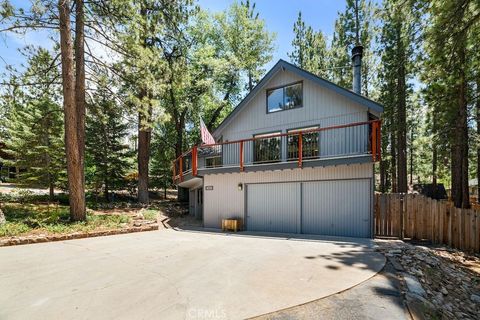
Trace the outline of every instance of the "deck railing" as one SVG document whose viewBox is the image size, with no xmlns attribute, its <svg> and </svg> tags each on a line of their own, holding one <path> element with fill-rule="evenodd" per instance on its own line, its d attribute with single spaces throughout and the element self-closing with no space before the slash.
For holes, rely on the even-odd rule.
<svg viewBox="0 0 480 320">
<path fill-rule="evenodd" d="M 189 174 L 196 177 L 199 169 L 230 168 L 237 168 L 241 173 L 246 167 L 285 162 L 296 162 L 299 168 L 306 162 L 326 158 L 345 157 L 358 155 L 371 154 L 373 161 L 379 161 L 381 156 L 381 120 L 366 121 L 342 125 L 272 134 L 258 136 L 253 138 L 207 145 L 195 146 L 173 161 L 173 175 L 174 183 L 184 182 L 184 177 Z"/>
</svg>

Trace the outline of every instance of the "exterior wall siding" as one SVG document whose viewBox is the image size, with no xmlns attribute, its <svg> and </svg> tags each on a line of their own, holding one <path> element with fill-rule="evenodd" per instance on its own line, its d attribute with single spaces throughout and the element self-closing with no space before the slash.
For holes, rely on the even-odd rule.
<svg viewBox="0 0 480 320">
<path fill-rule="evenodd" d="M 219 133 L 223 137 L 223 141 L 229 141 L 250 138 L 255 134 L 280 131 L 285 132 L 290 129 L 314 126 L 319 126 L 323 127 L 366 121 L 368 120 L 368 114 L 364 107 L 328 89 L 321 87 L 309 80 L 304 79 L 293 73 L 288 71 L 279 71 L 234 119 L 223 131 Z M 266 114 L 266 90 L 270 88 L 292 83 L 297 82 L 303 80 L 303 106 L 299 108 Z"/>
<path fill-rule="evenodd" d="M 366 163 L 361 164 L 321 167 L 287 170 L 238 173 L 217 174 L 205 175 L 204 180 L 204 226 L 208 228 L 220 228 L 222 219 L 229 218 L 245 218 L 246 190 L 245 184 L 265 183 L 276 182 L 290 182 L 313 181 L 355 179 L 373 179 L 373 163 Z M 355 197 L 347 196 L 341 201 L 356 201 Z M 367 200 L 372 202 L 373 196 L 373 189 L 372 189 Z M 242 184 L 244 190 L 239 190 L 239 184 Z M 206 190 L 206 187 L 213 187 L 213 190 Z"/>
</svg>

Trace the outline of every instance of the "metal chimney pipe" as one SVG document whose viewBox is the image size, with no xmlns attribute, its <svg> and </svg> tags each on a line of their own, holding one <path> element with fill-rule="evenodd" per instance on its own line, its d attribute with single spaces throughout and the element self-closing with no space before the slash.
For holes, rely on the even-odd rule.
<svg viewBox="0 0 480 320">
<path fill-rule="evenodd" d="M 361 71 L 363 52 L 363 46 L 359 45 L 356 45 L 352 50 L 352 54 L 353 76 L 353 91 L 358 94 L 361 94 Z"/>
</svg>

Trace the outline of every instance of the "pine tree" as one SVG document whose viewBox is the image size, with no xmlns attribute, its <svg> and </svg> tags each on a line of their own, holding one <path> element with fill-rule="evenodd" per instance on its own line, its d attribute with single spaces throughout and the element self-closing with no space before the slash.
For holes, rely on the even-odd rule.
<svg viewBox="0 0 480 320">
<path fill-rule="evenodd" d="M 65 177 L 65 153 L 63 139 L 62 109 L 57 102 L 58 94 L 58 87 L 52 83 L 59 76 L 55 68 L 48 69 L 54 59 L 47 50 L 39 49 L 28 61 L 28 67 L 22 78 L 33 85 L 23 92 L 22 99 L 11 105 L 12 109 L 8 115 L 6 138 L 7 151 L 13 159 L 11 165 L 21 169 L 18 178 L 18 182 L 29 186 L 46 187 L 50 189 L 50 198 L 54 199 L 54 187 L 64 187 Z"/>
<path fill-rule="evenodd" d="M 375 13 L 376 7 L 372 1 L 368 0 L 362 0 L 358 1 L 358 17 L 359 25 L 356 24 L 356 0 L 347 0 L 346 7 L 344 11 L 338 14 L 338 17 L 335 22 L 335 29 L 330 49 L 330 78 L 336 83 L 346 88 L 352 88 L 351 51 L 356 45 L 362 45 L 364 48 L 362 63 L 362 94 L 368 97 L 373 80 L 373 74 L 375 71 L 377 62 L 373 53 L 374 37 L 376 30 Z M 357 40 L 357 30 L 359 35 Z"/>
<path fill-rule="evenodd" d="M 305 23 L 302 19 L 301 12 L 299 12 L 298 18 L 294 25 L 293 29 L 295 36 L 292 42 L 293 51 L 288 54 L 293 64 L 294 64 L 306 70 L 315 74 L 326 78 L 328 75 L 327 67 L 328 52 L 326 40 L 324 34 L 320 31 L 316 31 L 310 26 L 306 27 Z"/>
<path fill-rule="evenodd" d="M 293 27 L 293 31 L 295 35 L 294 39 L 292 41 L 293 52 L 289 53 L 288 55 L 292 62 L 296 65 L 301 68 L 305 68 L 305 57 L 307 48 L 306 31 L 305 23 L 302 18 L 302 13 L 299 11 L 297 20 Z"/>
<path fill-rule="evenodd" d="M 407 109 L 412 105 L 410 81 L 413 73 L 415 39 L 414 34 L 420 19 L 419 11 L 415 9 L 412 2 L 391 0 L 384 3 L 384 11 L 382 17 L 382 31 L 380 39 L 381 66 L 380 79 L 381 89 L 380 100 L 384 105 L 386 109 L 384 117 L 387 125 L 390 147 L 392 178 L 397 181 L 392 181 L 393 191 L 406 193 L 408 189 L 407 170 Z"/>
<path fill-rule="evenodd" d="M 88 106 L 86 133 L 87 139 L 86 149 L 87 185 L 91 186 L 95 189 L 102 189 L 106 200 L 110 202 L 110 192 L 124 187 L 124 178 L 127 172 L 131 168 L 132 162 L 132 155 L 128 148 L 126 141 L 129 127 L 124 118 L 125 112 L 115 101 L 111 99 L 111 94 L 105 89 L 109 84 L 104 77 L 100 82 L 103 87 L 97 88 L 97 93 L 94 99 Z"/>
<path fill-rule="evenodd" d="M 460 1 L 432 1 L 428 3 L 431 20 L 427 30 L 426 45 L 427 56 L 429 60 L 426 64 L 423 78 L 432 84 L 427 91 L 429 101 L 434 105 L 435 115 L 435 127 L 438 131 L 438 136 L 444 136 L 446 140 L 440 140 L 444 148 L 449 150 L 452 190 L 451 195 L 455 206 L 466 208 L 470 207 L 470 201 L 468 185 L 469 175 L 469 106 L 473 106 L 474 101 L 472 92 L 474 84 L 468 77 L 472 64 L 468 59 L 474 56 L 475 51 L 474 47 L 468 45 L 470 40 L 477 37 L 475 25 L 479 23 L 479 7 L 478 2 L 472 0 Z"/>
</svg>

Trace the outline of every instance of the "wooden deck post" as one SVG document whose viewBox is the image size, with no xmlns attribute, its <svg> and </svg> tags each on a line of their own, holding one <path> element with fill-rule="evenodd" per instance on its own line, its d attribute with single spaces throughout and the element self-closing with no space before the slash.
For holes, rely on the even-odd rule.
<svg viewBox="0 0 480 320">
<path fill-rule="evenodd" d="M 192 149 L 192 174 L 193 176 L 197 176 L 198 159 L 197 158 L 198 150 L 196 144 Z"/>
<path fill-rule="evenodd" d="M 377 149 L 376 151 L 377 145 L 377 122 L 375 121 L 376 122 L 372 122 L 372 129 L 371 146 L 372 158 L 374 162 L 377 160 Z"/>
<path fill-rule="evenodd" d="M 377 154 L 376 159 L 377 161 L 381 161 L 381 120 L 378 120 L 377 125 L 377 132 L 376 136 L 377 142 L 376 140 L 377 144 L 376 148 Z"/>
<path fill-rule="evenodd" d="M 302 168 L 303 154 L 303 145 L 302 132 L 299 132 L 298 139 L 298 167 Z"/>
</svg>

